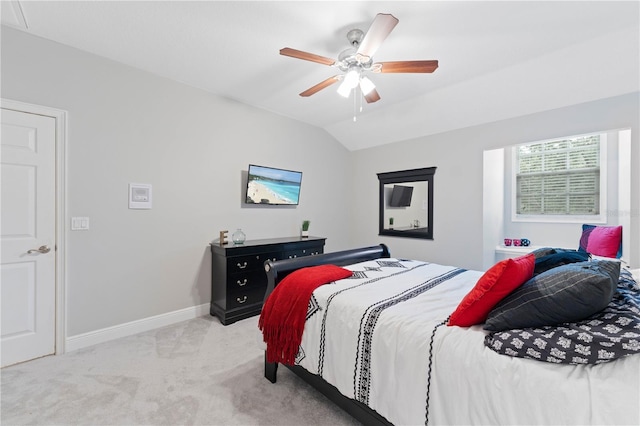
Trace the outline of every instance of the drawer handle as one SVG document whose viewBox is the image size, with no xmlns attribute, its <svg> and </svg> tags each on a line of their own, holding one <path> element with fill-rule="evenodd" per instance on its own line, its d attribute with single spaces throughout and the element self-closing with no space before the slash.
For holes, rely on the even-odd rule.
<svg viewBox="0 0 640 426">
<path fill-rule="evenodd" d="M 240 286 L 245 286 L 247 283 L 247 279 L 246 277 L 243 281 L 237 280 L 237 284 Z"/>
<path fill-rule="evenodd" d="M 291 255 L 290 254 L 289 259 L 293 258 L 297 258 L 297 255 Z"/>
<path fill-rule="evenodd" d="M 240 263 L 237 263 L 237 267 L 241 269 L 242 269 L 246 268 L 248 264 L 247 263 L 245 260 L 244 264 L 241 265 Z"/>
<path fill-rule="evenodd" d="M 247 295 L 243 296 L 243 298 L 237 297 L 237 302 L 241 304 L 246 302 L 247 300 L 247 296 L 245 296 Z"/>
</svg>

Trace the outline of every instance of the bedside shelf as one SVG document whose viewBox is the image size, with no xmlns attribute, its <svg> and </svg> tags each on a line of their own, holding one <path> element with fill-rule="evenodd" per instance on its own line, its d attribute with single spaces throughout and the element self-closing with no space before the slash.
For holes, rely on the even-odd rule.
<svg viewBox="0 0 640 426">
<path fill-rule="evenodd" d="M 495 247 L 495 261 L 497 262 L 509 258 L 513 258 L 521 256 L 539 248 L 543 246 L 505 246 L 501 245 Z"/>
</svg>

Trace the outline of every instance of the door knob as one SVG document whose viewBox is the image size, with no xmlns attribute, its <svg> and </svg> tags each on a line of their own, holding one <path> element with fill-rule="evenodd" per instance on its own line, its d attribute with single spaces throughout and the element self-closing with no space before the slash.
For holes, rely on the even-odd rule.
<svg viewBox="0 0 640 426">
<path fill-rule="evenodd" d="M 46 245 L 44 245 L 36 249 L 32 249 L 28 250 L 28 254 L 38 253 L 42 253 L 42 254 L 50 252 L 51 249 Z"/>
</svg>

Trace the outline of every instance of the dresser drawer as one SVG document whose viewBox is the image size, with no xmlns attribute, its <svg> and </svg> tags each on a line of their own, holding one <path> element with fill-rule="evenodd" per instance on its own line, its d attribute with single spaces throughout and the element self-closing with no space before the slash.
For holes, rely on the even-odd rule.
<svg viewBox="0 0 640 426">
<path fill-rule="evenodd" d="M 290 250 L 284 253 L 284 259 L 289 259 L 307 256 L 321 254 L 323 253 L 322 247 L 310 247 L 308 248 L 304 248 L 300 249 Z"/>
<path fill-rule="evenodd" d="M 231 257 L 227 259 L 227 269 L 229 274 L 233 274 L 258 269 L 263 270 L 263 265 L 266 260 L 281 260 L 281 253 L 263 253 L 261 254 L 255 254 L 243 256 Z"/>
<path fill-rule="evenodd" d="M 263 268 L 235 274 L 229 274 L 227 278 L 227 292 L 240 292 L 252 289 L 257 286 L 262 286 L 266 288 L 267 280 L 267 275 Z"/>
<path fill-rule="evenodd" d="M 228 310 L 231 309 L 239 308 L 250 305 L 263 302 L 264 297 L 266 289 L 266 286 L 246 290 L 242 292 L 236 293 L 231 293 L 227 294 L 227 302 L 226 306 Z"/>
</svg>

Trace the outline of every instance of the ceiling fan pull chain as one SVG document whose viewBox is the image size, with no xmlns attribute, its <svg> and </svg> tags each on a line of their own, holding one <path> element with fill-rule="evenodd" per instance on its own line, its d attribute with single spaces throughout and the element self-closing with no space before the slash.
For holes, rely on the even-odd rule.
<svg viewBox="0 0 640 426">
<path fill-rule="evenodd" d="M 353 121 L 356 122 L 357 118 L 356 119 L 357 111 L 357 88 L 356 86 L 353 90 L 353 94 L 354 110 Z"/>
</svg>

